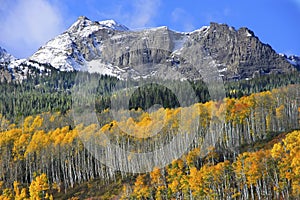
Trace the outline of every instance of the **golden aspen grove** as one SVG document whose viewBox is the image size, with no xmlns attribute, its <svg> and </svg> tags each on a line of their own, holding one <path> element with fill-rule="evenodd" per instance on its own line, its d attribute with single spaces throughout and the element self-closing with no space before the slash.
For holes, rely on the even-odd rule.
<svg viewBox="0 0 300 200">
<path fill-rule="evenodd" d="M 88 188 L 94 188 L 92 180 L 99 180 L 97 189 L 112 184 L 117 190 L 110 194 L 99 198 L 104 199 L 184 199 L 298 199 L 300 195 L 300 131 L 298 130 L 300 121 L 300 86 L 296 84 L 237 98 L 227 98 L 222 101 L 209 101 L 192 105 L 193 111 L 186 120 L 186 126 L 191 128 L 193 119 L 200 119 L 195 139 L 186 153 L 163 168 L 154 167 L 152 172 L 134 174 L 121 171 L 115 171 L 104 165 L 89 152 L 86 146 L 90 141 L 104 133 L 114 140 L 117 144 L 125 149 L 148 150 L 155 149 L 160 145 L 159 140 L 170 141 L 174 135 L 180 136 L 177 114 L 185 112 L 184 108 L 161 108 L 151 113 L 144 112 L 140 109 L 134 109 L 130 111 L 132 117 L 125 121 L 108 120 L 109 108 L 98 113 L 98 118 L 101 125 L 101 131 L 98 130 L 96 124 L 85 125 L 81 124 L 75 126 L 70 123 L 71 115 L 69 111 L 65 113 L 55 112 L 46 112 L 25 117 L 22 123 L 14 124 L 1 114 L 0 119 L 0 199 L 53 199 L 57 198 L 76 199 L 85 198 L 83 193 L 78 192 L 68 193 L 86 183 Z M 147 139 L 150 129 L 158 129 L 161 125 L 162 114 L 165 113 L 164 127 L 151 140 Z M 208 135 L 215 141 L 214 146 L 203 147 L 203 138 Z M 128 136 L 120 127 L 126 126 L 136 137 Z M 147 137 L 137 137 L 142 134 Z M 85 142 L 80 135 L 84 135 Z M 106 141 L 95 141 L 102 143 Z"/>
</svg>

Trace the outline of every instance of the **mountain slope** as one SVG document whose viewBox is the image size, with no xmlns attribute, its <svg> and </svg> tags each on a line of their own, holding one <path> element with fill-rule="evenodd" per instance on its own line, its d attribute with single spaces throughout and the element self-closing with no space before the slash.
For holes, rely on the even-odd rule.
<svg viewBox="0 0 300 200">
<path fill-rule="evenodd" d="M 6 50 L 0 47 L 0 83 L 3 82 L 10 82 L 14 81 L 18 82 L 22 82 L 22 80 L 26 79 L 30 76 L 48 75 L 54 69 L 50 64 L 44 63 L 39 63 L 36 61 L 28 59 L 17 59 L 6 51 Z"/>
<path fill-rule="evenodd" d="M 0 63 L 8 63 L 14 60 L 16 59 L 11 55 L 12 54 L 6 53 L 8 52 L 4 49 L 0 47 Z"/>
<path fill-rule="evenodd" d="M 77 21 L 67 30 L 53 39 L 48 42 L 43 46 L 34 54 L 29 59 L 42 63 L 50 63 L 54 67 L 60 70 L 66 71 L 79 70 L 85 70 L 86 65 L 86 61 L 97 57 L 100 53 L 101 49 L 99 44 L 103 35 L 109 35 L 110 31 L 124 31 L 129 30 L 125 26 L 118 24 L 114 21 L 110 20 L 98 22 L 93 22 L 85 17 L 79 17 Z"/>
<path fill-rule="evenodd" d="M 295 55 L 290 55 L 288 56 L 284 54 L 279 54 L 283 57 L 294 66 L 299 70 L 300 68 L 300 57 Z"/>
<path fill-rule="evenodd" d="M 227 25 L 223 24 L 211 23 L 209 27 L 205 27 L 190 33 L 181 33 L 170 30 L 166 27 L 161 27 L 137 31 L 131 31 L 124 26 L 119 24 L 112 20 L 98 22 L 94 22 L 85 17 L 79 17 L 77 21 L 65 32 L 51 40 L 37 51 L 30 59 L 42 63 L 49 63 L 57 69 L 66 71 L 79 70 L 83 70 L 125 78 L 129 76 L 136 78 L 159 75 L 165 77 L 172 77 L 179 73 L 188 78 L 197 79 L 204 75 L 206 71 L 215 70 L 226 79 L 240 79 L 251 78 L 257 75 L 273 73 L 284 73 L 295 70 L 294 66 L 284 58 L 278 54 L 268 45 L 261 43 L 251 30 L 244 28 L 237 30 Z M 193 60 L 196 56 L 198 60 Z"/>
<path fill-rule="evenodd" d="M 133 78 L 133 79 L 144 78 L 151 76 L 167 79 L 198 79 L 210 77 L 223 77 L 224 80 L 243 79 L 250 79 L 256 76 L 268 74 L 286 73 L 296 70 L 299 66 L 299 60 L 297 61 L 296 57 L 287 57 L 276 53 L 270 45 L 263 44 L 255 34 L 250 30 L 244 27 L 237 30 L 225 24 L 212 23 L 195 31 L 187 33 L 178 32 L 171 30 L 166 27 L 160 27 L 135 31 L 131 31 L 127 27 L 112 20 L 100 21 L 92 21 L 82 15 L 77 21 L 64 32 L 51 40 L 44 45 L 36 52 L 32 56 L 25 60 L 16 60 L 4 51 L 0 52 L 0 59 L 6 62 L 5 66 L 14 74 L 13 77 L 26 78 L 22 73 L 24 74 L 26 66 L 33 66 L 43 71 L 43 66 L 51 66 L 58 70 L 65 71 L 73 71 L 75 70 L 93 72 L 114 76 L 122 79 Z"/>
<path fill-rule="evenodd" d="M 283 73 L 293 71 L 294 67 L 272 49 L 271 45 L 264 44 L 256 37 L 252 31 L 244 27 L 237 30 L 224 24 L 211 23 L 208 34 L 205 37 L 198 40 L 203 46 L 209 55 L 210 55 L 221 65 L 224 72 L 223 74 L 228 78 L 250 78 L 256 75 L 274 73 Z"/>
</svg>

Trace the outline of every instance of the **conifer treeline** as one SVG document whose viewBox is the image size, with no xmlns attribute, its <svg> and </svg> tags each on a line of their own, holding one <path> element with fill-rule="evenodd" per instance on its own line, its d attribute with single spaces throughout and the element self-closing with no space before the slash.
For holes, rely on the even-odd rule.
<svg viewBox="0 0 300 200">
<path fill-rule="evenodd" d="M 96 109 L 100 112 L 110 107 L 110 92 L 117 82 L 122 84 L 125 88 L 127 84 L 134 86 L 136 83 L 133 81 L 129 83 L 116 78 L 97 74 L 91 74 L 83 72 L 59 72 L 53 70 L 49 76 L 30 76 L 20 84 L 18 83 L 0 83 L 0 113 L 8 119 L 15 122 L 24 117 L 45 112 L 54 112 L 59 111 L 64 113 L 71 109 L 72 103 L 72 96 L 71 92 L 78 75 L 90 76 L 99 80 L 99 84 L 97 90 Z M 225 83 L 226 96 L 237 98 L 257 92 L 266 91 L 283 86 L 300 83 L 300 77 L 298 72 L 288 74 L 264 76 L 250 80 L 245 80 Z M 159 103 L 165 107 L 173 108 L 178 106 L 177 101 L 174 95 L 162 87 L 152 85 L 152 87 L 139 88 L 133 95 L 130 102 L 130 108 L 137 108 L 143 106 L 147 108 L 154 103 Z M 209 93 L 206 84 L 201 81 L 189 81 L 200 102 L 206 102 L 210 100 Z M 154 102 L 148 101 L 155 98 Z"/>
</svg>

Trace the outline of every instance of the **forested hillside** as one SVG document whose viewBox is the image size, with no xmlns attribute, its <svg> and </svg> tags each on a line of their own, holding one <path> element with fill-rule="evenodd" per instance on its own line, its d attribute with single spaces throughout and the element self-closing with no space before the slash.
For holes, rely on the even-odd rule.
<svg viewBox="0 0 300 200">
<path fill-rule="evenodd" d="M 97 110 L 100 112 L 110 107 L 111 93 L 117 83 L 123 87 L 136 85 L 136 81 L 123 81 L 116 78 L 97 74 L 92 74 L 81 72 L 61 72 L 54 70 L 47 76 L 30 76 L 21 83 L 17 82 L 2 82 L 0 85 L 0 113 L 10 120 L 19 121 L 28 116 L 38 114 L 45 112 L 60 112 L 64 113 L 71 109 L 72 101 L 71 93 L 77 76 L 84 76 L 99 79 L 98 87 L 95 93 L 97 97 L 95 102 Z M 226 96 L 237 98 L 254 93 L 270 90 L 291 84 L 296 84 L 300 83 L 300 76 L 298 72 L 286 74 L 262 76 L 249 80 L 244 80 L 224 83 L 225 87 Z M 154 103 L 158 103 L 169 108 L 179 106 L 176 102 L 175 96 L 161 87 L 152 85 L 151 87 L 141 87 L 131 96 L 130 108 L 148 107 Z M 210 97 L 206 83 L 202 81 L 188 81 L 198 98 L 199 102 L 203 103 L 209 101 Z M 160 91 L 159 95 L 156 91 Z"/>
<path fill-rule="evenodd" d="M 266 77 L 255 81 L 235 82 L 230 83 L 226 86 L 230 95 L 240 97 L 214 101 L 199 98 L 204 102 L 191 105 L 193 111 L 186 120 L 186 127 L 192 127 L 193 120 L 199 120 L 196 130 L 196 136 L 187 153 L 164 168 L 155 168 L 149 173 L 135 175 L 121 171 L 115 171 L 106 167 L 85 148 L 88 143 L 94 144 L 101 141 L 95 139 L 104 133 L 119 146 L 125 149 L 134 149 L 145 151 L 156 149 L 162 144 L 157 141 L 169 142 L 175 135 L 181 137 L 178 119 L 178 113 L 188 116 L 184 108 L 174 105 L 149 113 L 137 108 L 133 105 L 130 119 L 126 121 L 116 121 L 109 117 L 109 100 L 106 106 L 98 110 L 97 116 L 102 129 L 98 130 L 96 124 L 82 125 L 74 125 L 70 110 L 71 99 L 68 91 L 73 82 L 57 81 L 53 91 L 48 90 L 53 86 L 51 81 L 31 83 L 25 83 L 21 85 L 15 85 L 15 89 L 21 94 L 11 95 L 13 84 L 3 84 L 2 88 L 8 96 L 7 105 L 13 105 L 15 109 L 22 108 L 19 112 L 14 111 L 5 116 L 6 105 L 2 94 L 1 106 L 2 110 L 0 136 L 0 184 L 1 199 L 44 199 L 61 198 L 61 195 L 89 181 L 97 179 L 102 180 L 100 187 L 106 187 L 117 182 L 122 185 L 123 189 L 115 194 L 117 198 L 130 199 L 280 199 L 290 199 L 299 197 L 300 171 L 300 139 L 299 131 L 292 131 L 299 128 L 299 119 L 300 103 L 299 99 L 300 85 L 296 84 L 258 93 L 253 92 L 263 90 L 290 83 L 297 83 L 299 79 L 298 73 L 277 77 L 271 81 Z M 138 136 L 147 134 L 161 124 L 161 113 L 167 113 L 163 128 L 151 140 L 147 137 L 131 137 L 117 127 L 126 126 Z M 116 80 L 108 77 L 102 77 L 104 91 L 99 91 L 98 101 L 108 99 L 110 90 Z M 278 135 L 278 140 L 263 148 L 256 144 L 270 141 Z M 214 141 L 212 146 L 203 147 L 203 141 L 207 136 Z M 65 197 L 87 198 L 84 193 L 77 192 Z M 202 84 L 192 83 L 194 88 L 205 88 Z M 142 95 L 136 94 L 136 101 L 140 100 Z M 161 102 L 171 99 L 162 96 Z M 28 100 L 21 99 L 28 95 Z M 35 106 L 44 103 L 40 108 Z M 67 72 L 65 76 L 73 76 Z M 202 93 L 206 89 L 198 89 Z M 262 87 L 254 86 L 260 83 Z M 122 159 L 115 156 L 115 160 Z M 29 109 L 36 108 L 35 112 Z M 83 141 L 81 135 L 85 136 Z"/>
<path fill-rule="evenodd" d="M 203 159 L 198 158 L 200 153 L 198 148 L 193 149 L 181 159 L 173 161 L 170 165 L 163 169 L 154 168 L 151 173 L 140 175 L 135 180 L 134 185 L 124 184 L 121 199 L 297 199 L 300 194 L 300 184 L 299 171 L 300 167 L 299 148 L 300 131 L 295 131 L 286 135 L 285 139 L 274 144 L 273 148 L 267 149 L 262 149 L 252 152 L 244 152 L 231 159 L 224 160 L 219 153 L 213 151 Z"/>
</svg>

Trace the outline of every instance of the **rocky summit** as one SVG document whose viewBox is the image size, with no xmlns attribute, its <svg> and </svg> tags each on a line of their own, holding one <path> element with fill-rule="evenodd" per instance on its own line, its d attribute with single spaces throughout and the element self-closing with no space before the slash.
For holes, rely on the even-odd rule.
<svg viewBox="0 0 300 200">
<path fill-rule="evenodd" d="M 26 78 L 26 74 L 31 70 L 25 70 L 27 66 L 35 67 L 42 71 L 47 71 L 47 66 L 63 71 L 69 71 L 78 70 L 110 75 L 123 79 L 130 78 L 134 79 L 152 77 L 191 79 L 199 79 L 207 77 L 213 74 L 226 80 L 245 79 L 250 79 L 256 76 L 275 73 L 284 73 L 295 71 L 299 66 L 299 58 L 295 56 L 289 57 L 276 53 L 270 45 L 261 42 L 254 32 L 244 27 L 237 30 L 233 27 L 223 24 L 213 23 L 192 32 L 178 32 L 171 30 L 167 27 L 161 27 L 138 30 L 130 30 L 125 26 L 118 23 L 113 20 L 99 21 L 92 21 L 82 16 L 68 29 L 48 42 L 30 57 L 22 60 L 10 59 L 0 54 L 1 68 L 6 68 L 15 73 L 15 78 L 19 68 L 25 74 L 20 78 Z"/>
</svg>

